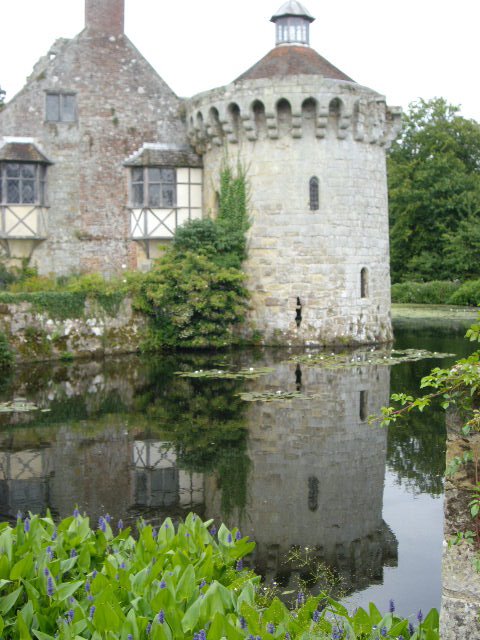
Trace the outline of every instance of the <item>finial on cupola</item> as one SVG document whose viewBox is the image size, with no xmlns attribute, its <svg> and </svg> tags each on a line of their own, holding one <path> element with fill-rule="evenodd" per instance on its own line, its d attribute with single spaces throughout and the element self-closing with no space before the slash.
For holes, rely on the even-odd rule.
<svg viewBox="0 0 480 640">
<path fill-rule="evenodd" d="M 274 22 L 276 26 L 276 45 L 288 44 L 303 45 L 309 45 L 309 25 L 316 19 L 296 0 L 287 0 L 271 18 L 271 22 Z"/>
</svg>

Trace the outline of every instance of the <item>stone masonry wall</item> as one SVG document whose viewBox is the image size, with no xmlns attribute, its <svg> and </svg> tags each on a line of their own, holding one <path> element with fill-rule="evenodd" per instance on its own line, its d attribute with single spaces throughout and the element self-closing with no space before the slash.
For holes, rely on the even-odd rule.
<svg viewBox="0 0 480 640">
<path fill-rule="evenodd" d="M 440 637 L 444 640 L 456 640 L 461 637 L 473 640 L 480 640 L 480 574 L 474 566 L 478 551 L 473 544 L 464 543 L 449 546 L 445 541 L 442 566 L 442 598 L 440 622 Z M 473 496 L 472 491 L 475 485 L 473 464 L 467 467 L 462 466 L 452 479 L 447 477 L 445 483 L 445 510 L 444 533 L 446 541 L 454 538 L 457 533 L 475 529 L 474 522 L 471 517 L 468 505 Z M 447 463 L 456 456 L 461 457 L 472 448 L 477 458 L 480 450 L 480 434 L 472 435 L 467 442 L 460 430 L 464 422 L 458 413 L 451 411 L 447 419 Z"/>
<path fill-rule="evenodd" d="M 381 96 L 356 84 L 302 75 L 289 77 L 239 82 L 195 97 L 188 104 L 189 136 L 197 151 L 203 154 L 205 174 L 214 177 L 204 186 L 204 211 L 214 211 L 220 168 L 227 161 L 241 164 L 246 172 L 250 195 L 251 228 L 249 234 L 249 254 L 245 267 L 252 296 L 250 318 L 252 325 L 265 335 L 266 343 L 364 343 L 391 339 L 388 216 L 385 156 L 385 147 L 396 129 L 396 116 L 388 111 Z M 309 180 L 315 176 L 319 182 L 319 209 L 311 210 L 309 200 Z M 297 296 L 301 304 L 301 325 L 296 327 Z M 362 298 L 361 270 L 366 269 L 366 290 Z"/>
<path fill-rule="evenodd" d="M 0 330 L 7 336 L 17 362 L 55 359 L 67 356 L 87 357 L 108 355 L 138 351 L 146 322 L 145 317 L 135 313 L 132 308 L 131 299 L 125 298 L 114 315 L 107 314 L 98 303 L 87 299 L 83 318 L 52 319 L 47 313 L 37 311 L 29 301 L 13 304 L 0 304 Z"/>
<path fill-rule="evenodd" d="M 37 63 L 24 88 L 6 106 L 0 114 L 0 136 L 31 138 L 53 164 L 47 169 L 47 238 L 37 245 L 31 260 L 41 274 L 63 275 L 82 272 L 99 272 L 107 276 L 121 272 L 123 268 L 136 269 L 138 245 L 130 239 L 130 219 L 127 170 L 123 162 L 145 142 L 186 143 L 185 128 L 179 115 L 181 102 L 124 35 L 101 36 L 94 30 L 87 29 L 71 40 L 59 39 L 52 47 L 48 54 Z M 75 95 L 77 115 L 76 122 L 46 122 L 45 108 L 47 92 L 67 92 Z"/>
</svg>

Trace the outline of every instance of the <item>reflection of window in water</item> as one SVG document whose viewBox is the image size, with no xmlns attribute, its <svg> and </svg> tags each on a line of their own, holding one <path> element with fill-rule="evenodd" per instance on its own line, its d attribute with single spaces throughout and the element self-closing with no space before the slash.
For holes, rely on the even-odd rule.
<svg viewBox="0 0 480 640">
<path fill-rule="evenodd" d="M 203 502 L 203 475 L 180 470 L 177 466 L 177 455 L 171 448 L 171 443 L 144 440 L 146 441 L 135 441 L 133 454 L 135 473 L 135 503 L 140 506 L 159 507 L 170 507 L 176 505 L 184 507 L 192 507 Z"/>
<path fill-rule="evenodd" d="M 359 415 L 360 419 L 362 422 L 366 420 L 368 416 L 368 391 L 364 390 L 360 390 L 360 402 Z"/>
<path fill-rule="evenodd" d="M 24 513 L 29 510 L 43 514 L 49 505 L 49 479 L 52 474 L 50 467 L 50 458 L 48 454 L 48 449 L 14 451 L 5 451 L 0 453 L 0 473 L 2 477 L 0 481 L 0 511 L 3 517 L 14 517 L 19 511 Z"/>
<path fill-rule="evenodd" d="M 308 479 L 308 507 L 310 511 L 316 511 L 318 508 L 319 483 L 318 478 L 314 476 L 310 476 Z"/>
</svg>

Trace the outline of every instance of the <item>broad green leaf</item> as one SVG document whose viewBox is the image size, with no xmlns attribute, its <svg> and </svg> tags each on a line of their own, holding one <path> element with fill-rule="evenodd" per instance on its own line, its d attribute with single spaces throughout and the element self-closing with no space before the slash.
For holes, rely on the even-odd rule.
<svg viewBox="0 0 480 640">
<path fill-rule="evenodd" d="M 31 636 L 27 625 L 20 611 L 17 612 L 16 626 L 19 636 L 19 640 L 31 640 Z"/>
<path fill-rule="evenodd" d="M 28 578 L 31 570 L 32 570 L 34 562 L 33 557 L 33 553 L 30 552 L 17 562 L 12 568 L 10 572 L 10 579 L 14 581 L 23 578 Z"/>
<path fill-rule="evenodd" d="M 97 631 L 104 633 L 108 631 L 112 631 L 116 632 L 120 631 L 121 625 L 120 619 L 109 602 L 98 604 L 93 617 L 93 622 Z"/>
<path fill-rule="evenodd" d="M 84 583 L 83 579 L 72 583 L 68 583 L 62 584 L 58 586 L 54 595 L 55 600 L 60 601 L 58 602 L 62 601 L 72 596 Z"/>
<path fill-rule="evenodd" d="M 23 587 L 19 587 L 18 589 L 6 596 L 0 598 L 0 614 L 5 615 L 12 609 L 23 590 Z"/>
<path fill-rule="evenodd" d="M 176 591 L 176 597 L 177 601 L 182 600 L 188 600 L 196 587 L 195 578 L 195 571 L 191 563 L 185 570 L 182 575 L 178 583 Z"/>
<path fill-rule="evenodd" d="M 45 633 L 35 629 L 33 629 L 32 632 L 38 640 L 54 640 L 54 636 L 49 635 Z"/>
</svg>

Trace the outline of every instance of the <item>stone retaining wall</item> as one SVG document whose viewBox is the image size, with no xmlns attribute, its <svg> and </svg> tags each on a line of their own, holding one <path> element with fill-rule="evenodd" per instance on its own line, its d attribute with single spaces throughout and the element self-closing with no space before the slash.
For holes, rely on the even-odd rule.
<svg viewBox="0 0 480 640">
<path fill-rule="evenodd" d="M 45 360 L 73 357 L 87 357 L 108 355 L 138 351 L 144 329 L 146 325 L 146 319 L 132 309 L 132 304 L 130 298 L 125 298 L 118 306 L 116 312 L 107 313 L 96 300 L 87 299 L 82 317 L 62 319 L 54 319 L 46 313 L 36 310 L 31 302 L 0 304 L 0 329 L 7 337 L 17 362 Z"/>
<path fill-rule="evenodd" d="M 472 640 L 480 640 L 480 624 L 479 620 L 480 602 L 480 572 L 475 569 L 474 562 L 478 555 L 474 545 L 463 542 L 457 545 L 449 545 L 445 542 L 443 558 L 442 597 L 440 628 L 440 636 L 442 640 L 456 640 L 463 637 Z M 461 467 L 453 478 L 446 477 L 445 490 L 445 540 L 449 540 L 458 532 L 474 530 L 475 526 L 469 511 L 468 504 L 472 498 L 472 489 L 475 484 L 473 465 Z M 471 436 L 467 442 L 461 431 L 462 419 L 458 414 L 452 412 L 447 419 L 447 463 L 456 456 L 462 457 L 468 449 L 480 449 L 480 435 Z"/>
</svg>

